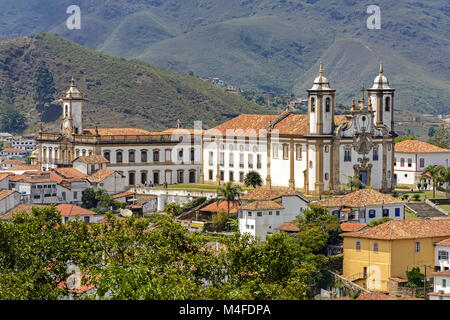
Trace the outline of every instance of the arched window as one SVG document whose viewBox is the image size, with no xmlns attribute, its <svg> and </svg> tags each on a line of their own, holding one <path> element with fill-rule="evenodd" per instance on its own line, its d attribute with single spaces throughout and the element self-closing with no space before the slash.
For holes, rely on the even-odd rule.
<svg viewBox="0 0 450 320">
<path fill-rule="evenodd" d="M 110 152 L 109 151 L 105 151 L 104 154 L 105 160 L 106 158 L 109 162 L 110 158 Z"/>
<path fill-rule="evenodd" d="M 326 112 L 330 112 L 330 98 L 327 97 L 325 101 L 325 110 Z"/>
<path fill-rule="evenodd" d="M 68 105 L 65 105 L 65 116 L 68 117 L 69 116 Z"/>
<path fill-rule="evenodd" d="M 316 105 L 315 100 L 315 99 L 313 96 L 311 99 L 311 112 L 315 112 L 315 103 Z"/>
<path fill-rule="evenodd" d="M 390 106 L 391 102 L 390 97 L 386 97 L 385 102 L 385 111 L 390 111 Z"/>
</svg>

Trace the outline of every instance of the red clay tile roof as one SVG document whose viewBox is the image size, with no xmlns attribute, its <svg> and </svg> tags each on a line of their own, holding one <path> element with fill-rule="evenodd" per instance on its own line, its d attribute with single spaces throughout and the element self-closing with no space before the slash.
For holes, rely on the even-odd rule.
<svg viewBox="0 0 450 320">
<path fill-rule="evenodd" d="M 104 181 L 105 179 L 116 172 L 115 170 L 109 169 L 99 169 L 90 176 L 87 179 L 92 183 L 96 183 Z"/>
<path fill-rule="evenodd" d="M 450 246 L 450 237 L 449 239 L 445 239 L 435 244 L 437 245 Z"/>
<path fill-rule="evenodd" d="M 205 212 L 217 212 L 220 210 L 227 211 L 228 209 L 228 205 L 227 201 L 221 201 L 218 207 L 217 202 L 214 202 L 200 209 L 200 211 Z M 236 213 L 240 204 L 238 201 L 233 201 L 235 202 L 230 202 L 230 213 Z"/>
<path fill-rule="evenodd" d="M 326 207 L 340 207 L 342 206 L 356 208 L 374 205 L 382 205 L 384 200 L 384 204 L 394 204 L 403 203 L 403 201 L 393 197 L 391 195 L 387 194 L 380 193 L 373 189 L 363 189 L 347 194 L 343 196 L 336 196 L 322 200 L 313 202 L 312 204 L 320 205 Z"/>
<path fill-rule="evenodd" d="M 98 131 L 99 135 L 103 136 L 120 135 L 146 135 L 155 134 L 155 132 L 151 132 L 143 129 L 133 128 L 99 128 Z M 91 128 L 83 130 L 84 134 L 89 134 L 94 135 L 96 134 L 96 130 Z"/>
<path fill-rule="evenodd" d="M 428 293 L 428 295 L 435 296 L 450 297 L 450 293 L 442 293 L 444 294 L 436 292 L 430 292 L 432 293 Z"/>
<path fill-rule="evenodd" d="M 344 232 L 355 232 L 359 231 L 364 228 L 367 227 L 367 224 L 354 223 L 344 222 L 340 224 L 341 231 Z"/>
<path fill-rule="evenodd" d="M 396 297 L 388 295 L 383 293 L 377 292 L 364 292 L 355 300 L 425 300 L 421 298 L 409 297 Z"/>
<path fill-rule="evenodd" d="M 444 270 L 442 271 L 432 273 L 435 275 L 450 276 L 450 270 Z"/>
<path fill-rule="evenodd" d="M 27 151 L 21 149 L 13 148 L 6 148 L 1 151 L 2 152 L 12 152 L 23 153 L 27 153 Z"/>
<path fill-rule="evenodd" d="M 239 207 L 240 210 L 270 210 L 283 209 L 282 205 L 281 205 L 274 201 L 270 200 L 258 200 L 246 204 Z"/>
<path fill-rule="evenodd" d="M 0 173 L 0 181 L 1 181 L 7 177 L 8 177 L 11 175 L 7 173 Z"/>
<path fill-rule="evenodd" d="M 350 237 L 372 239 L 388 240 L 407 239 L 427 238 L 444 237 L 450 237 L 450 220 L 391 220 L 380 225 L 357 232 L 345 233 L 341 235 L 344 237 Z"/>
<path fill-rule="evenodd" d="M 300 230 L 300 229 L 295 222 L 295 220 L 293 221 L 287 222 L 275 228 L 277 230 L 288 232 L 299 232 Z"/>
<path fill-rule="evenodd" d="M 214 135 L 220 132 L 223 135 L 227 134 L 227 130 L 236 131 L 237 134 L 241 129 L 244 136 L 256 136 L 262 133 L 272 122 L 280 117 L 280 115 L 248 114 L 242 114 L 212 129 L 205 131 L 205 135 Z M 273 130 L 278 130 L 280 135 L 291 135 L 302 136 L 309 133 L 309 127 L 308 116 L 304 114 L 297 114 L 291 113 L 274 125 Z M 346 122 L 346 115 L 335 115 L 335 122 L 337 125 Z M 252 134 L 249 132 L 253 130 Z"/>
<path fill-rule="evenodd" d="M 6 159 L 2 161 L 1 164 L 25 164 L 25 160 L 8 159 L 7 159 Z"/>
<path fill-rule="evenodd" d="M 87 156 L 80 156 L 73 160 L 72 162 L 77 161 L 75 160 L 80 160 L 85 163 L 88 164 L 98 164 L 109 163 L 109 161 L 102 155 L 89 155 Z"/>
<path fill-rule="evenodd" d="M 79 215 L 96 215 L 96 213 L 90 210 L 77 206 L 73 204 L 60 204 L 55 207 L 61 212 L 61 216 L 68 217 L 73 217 Z"/>
<path fill-rule="evenodd" d="M 246 194 L 241 197 L 242 199 L 247 200 L 273 200 L 279 198 L 283 196 L 295 196 L 295 195 L 299 196 L 304 199 L 303 195 L 300 193 L 294 190 L 285 189 L 279 188 L 271 188 L 273 189 L 266 188 L 260 187 L 262 188 L 257 188 L 252 190 Z"/>
<path fill-rule="evenodd" d="M 83 173 L 73 168 L 67 167 L 69 168 L 56 168 L 52 170 L 52 174 L 54 171 L 55 175 L 56 175 L 69 181 L 82 181 L 86 179 L 86 175 Z"/>
<path fill-rule="evenodd" d="M 0 217 L 1 220 L 8 220 L 12 219 L 15 215 L 21 212 L 27 212 L 30 216 L 32 212 L 32 208 L 36 207 L 37 208 L 45 207 L 47 205 L 31 204 L 20 204 Z"/>
<path fill-rule="evenodd" d="M 19 171 L 36 170 L 36 171 L 40 170 L 40 166 L 38 165 L 18 165 L 3 171 Z"/>
<path fill-rule="evenodd" d="M 132 195 L 135 195 L 136 193 L 137 192 L 133 192 L 125 191 L 127 192 L 122 192 L 111 196 L 112 199 L 115 199 L 124 197 Z"/>
<path fill-rule="evenodd" d="M 0 191 L 0 200 L 2 200 L 6 198 L 17 191 L 13 190 L 3 189 L 1 190 Z"/>
<path fill-rule="evenodd" d="M 450 153 L 450 149 L 446 149 L 418 140 L 405 140 L 403 141 L 395 144 L 395 152 L 412 153 L 436 153 L 445 152 Z"/>
</svg>

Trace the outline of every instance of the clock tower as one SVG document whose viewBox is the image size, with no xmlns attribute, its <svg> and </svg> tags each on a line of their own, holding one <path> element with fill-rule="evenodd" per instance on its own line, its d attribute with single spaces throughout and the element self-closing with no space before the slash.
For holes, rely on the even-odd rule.
<svg viewBox="0 0 450 320">
<path fill-rule="evenodd" d="M 70 89 L 64 93 L 62 99 L 63 102 L 62 107 L 62 116 L 61 131 L 63 135 L 67 136 L 71 136 L 72 134 L 79 135 L 83 134 L 83 118 L 84 100 L 84 96 L 78 89 L 76 85 L 73 77 L 72 77 Z"/>
</svg>

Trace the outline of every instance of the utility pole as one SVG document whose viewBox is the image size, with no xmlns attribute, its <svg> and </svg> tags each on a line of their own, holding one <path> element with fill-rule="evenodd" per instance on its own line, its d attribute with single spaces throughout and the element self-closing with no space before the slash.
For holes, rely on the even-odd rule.
<svg viewBox="0 0 450 320">
<path fill-rule="evenodd" d="M 427 299 L 426 294 L 426 284 L 427 280 L 426 277 L 426 273 L 427 267 L 431 268 L 433 267 L 425 265 L 423 266 L 424 268 L 424 299 Z"/>
</svg>

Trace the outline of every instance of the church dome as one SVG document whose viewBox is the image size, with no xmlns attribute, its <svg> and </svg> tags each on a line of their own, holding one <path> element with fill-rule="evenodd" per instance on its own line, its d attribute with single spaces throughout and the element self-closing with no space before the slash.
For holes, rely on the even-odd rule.
<svg viewBox="0 0 450 320">
<path fill-rule="evenodd" d="M 64 94 L 64 98 L 68 99 L 75 98 L 82 98 L 82 94 L 78 89 L 76 86 L 74 78 L 72 76 L 71 84 L 70 88 Z"/>
<path fill-rule="evenodd" d="M 384 65 L 380 64 L 380 69 L 379 74 L 374 80 L 373 85 L 371 89 L 391 89 L 390 85 L 389 87 L 389 82 L 386 76 L 384 75 L 383 74 L 383 66 Z"/>
<path fill-rule="evenodd" d="M 320 65 L 319 76 L 318 76 L 314 79 L 313 86 L 311 89 L 311 90 L 330 89 L 329 80 L 324 76 L 323 75 L 323 66 L 321 62 Z"/>
</svg>

